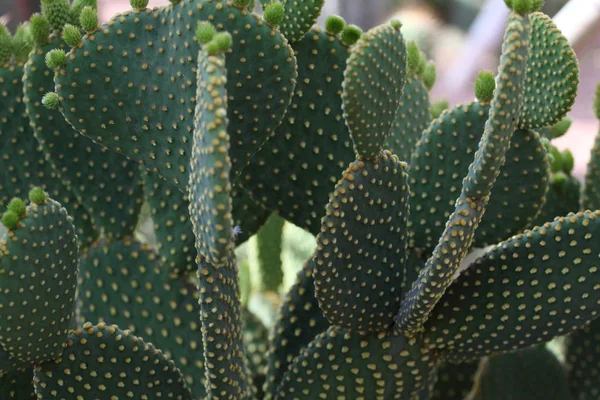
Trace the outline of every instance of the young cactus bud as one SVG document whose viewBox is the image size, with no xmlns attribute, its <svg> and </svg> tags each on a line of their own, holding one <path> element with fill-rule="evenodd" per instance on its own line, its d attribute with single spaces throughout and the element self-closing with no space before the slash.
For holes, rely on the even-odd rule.
<svg viewBox="0 0 600 400">
<path fill-rule="evenodd" d="M 8 30 L 3 24 L 0 24 L 0 64 L 6 63 L 11 59 L 12 55 L 12 39 Z"/>
<path fill-rule="evenodd" d="M 57 109 L 59 106 L 59 102 L 58 95 L 54 92 L 49 92 L 44 95 L 42 99 L 42 103 L 46 108 L 51 109 Z"/>
<path fill-rule="evenodd" d="M 147 0 L 130 0 L 130 4 L 132 8 L 136 11 L 140 11 L 146 9 L 147 6 L 149 1 Z"/>
<path fill-rule="evenodd" d="M 444 111 L 449 108 L 449 104 L 447 100 L 440 100 L 430 105 L 430 112 L 433 119 L 437 119 L 442 113 Z"/>
<path fill-rule="evenodd" d="M 428 62 L 425 66 L 424 71 L 422 76 L 424 85 L 428 90 L 432 89 L 436 81 L 437 76 L 435 64 L 432 62 Z"/>
<path fill-rule="evenodd" d="M 198 41 L 201 45 L 205 45 L 211 41 L 217 33 L 216 29 L 211 23 L 207 21 L 203 21 L 198 23 L 196 30 L 196 37 Z"/>
<path fill-rule="evenodd" d="M 478 76 L 476 80 L 475 87 L 475 95 L 479 102 L 485 104 L 489 104 L 493 98 L 495 89 L 495 80 L 494 76 L 491 72 L 487 71 L 482 71 Z"/>
<path fill-rule="evenodd" d="M 31 34 L 27 25 L 20 25 L 17 29 L 14 36 L 12 41 L 13 47 L 13 54 L 16 59 L 22 61 L 27 61 L 29 54 L 33 48 L 33 40 Z"/>
<path fill-rule="evenodd" d="M 361 37 L 363 32 L 361 28 L 355 25 L 346 25 L 342 31 L 341 36 L 342 41 L 345 45 L 350 46 L 356 43 Z"/>
<path fill-rule="evenodd" d="M 81 11 L 82 11 L 84 7 L 88 6 L 96 10 L 97 10 L 97 0 L 74 0 L 72 3 L 71 7 L 71 11 L 72 19 L 75 23 L 78 23 L 80 18 Z"/>
<path fill-rule="evenodd" d="M 221 32 L 216 34 L 215 34 L 212 40 L 204 46 L 204 48 L 208 54 L 213 55 L 226 51 L 230 48 L 232 43 L 232 39 L 231 35 L 227 32 Z"/>
<path fill-rule="evenodd" d="M 326 32 L 332 35 L 337 35 L 341 33 L 346 25 L 345 20 L 341 17 L 336 15 L 332 15 L 326 18 L 325 25 Z"/>
<path fill-rule="evenodd" d="M 60 67 L 66 64 L 66 53 L 61 49 L 55 49 L 48 52 L 45 57 L 45 61 L 47 66 L 51 69 L 55 69 Z"/>
<path fill-rule="evenodd" d="M 251 2 L 251 0 L 233 0 L 233 4 L 238 7 L 241 8 L 246 8 Z"/>
<path fill-rule="evenodd" d="M 22 199 L 18 198 L 13 198 L 7 207 L 7 210 L 13 212 L 20 217 L 24 216 L 26 212 L 26 206 Z"/>
<path fill-rule="evenodd" d="M 571 174 L 572 171 L 574 167 L 574 158 L 572 153 L 568 150 L 564 150 L 561 154 L 562 162 L 562 170 L 567 174 Z"/>
<path fill-rule="evenodd" d="M 50 31 L 51 27 L 48 21 L 42 14 L 37 13 L 30 16 L 29 26 L 33 41 L 36 46 L 42 47 L 48 43 L 49 39 Z"/>
<path fill-rule="evenodd" d="M 540 10 L 544 4 L 544 0 L 504 0 L 507 7 L 520 14 L 532 13 Z"/>
<path fill-rule="evenodd" d="M 82 10 L 80 14 L 79 22 L 81 27 L 85 32 L 89 33 L 97 29 L 98 25 L 98 15 L 96 10 L 89 6 L 85 6 Z"/>
<path fill-rule="evenodd" d="M 564 118 L 564 119 L 560 121 L 550 128 L 550 135 L 552 139 L 555 139 L 561 137 L 567 132 L 570 127 L 572 123 L 572 121 L 568 118 Z"/>
<path fill-rule="evenodd" d="M 74 47 L 81 43 L 81 34 L 78 27 L 67 23 L 63 29 L 62 33 L 62 37 L 65 42 L 70 46 Z"/>
<path fill-rule="evenodd" d="M 563 165 L 562 154 L 555 146 L 551 146 L 550 150 L 549 155 L 551 158 L 550 167 L 551 165 L 551 171 L 555 173 L 563 170 Z"/>
<path fill-rule="evenodd" d="M 1 220 L 5 228 L 9 230 L 13 230 L 16 229 L 19 223 L 20 219 L 18 215 L 14 212 L 9 210 L 4 213 Z"/>
<path fill-rule="evenodd" d="M 278 1 L 273 1 L 265 7 L 263 17 L 265 21 L 269 24 L 274 26 L 278 26 L 283 20 L 285 11 L 284 6 Z"/>
<path fill-rule="evenodd" d="M 71 16 L 70 8 L 68 0 L 41 0 L 41 6 L 42 14 L 46 17 L 50 25 L 54 30 L 58 31 L 62 31 L 63 26 L 67 23 L 70 22 Z"/>
<path fill-rule="evenodd" d="M 48 198 L 48 196 L 46 192 L 40 188 L 38 187 L 31 189 L 29 193 L 29 199 L 32 203 L 40 205 L 41 204 L 45 203 Z"/>
<path fill-rule="evenodd" d="M 421 54 L 417 44 L 414 40 L 408 41 L 406 49 L 407 53 L 407 65 L 409 74 L 413 75 L 417 74 L 421 63 Z"/>
</svg>

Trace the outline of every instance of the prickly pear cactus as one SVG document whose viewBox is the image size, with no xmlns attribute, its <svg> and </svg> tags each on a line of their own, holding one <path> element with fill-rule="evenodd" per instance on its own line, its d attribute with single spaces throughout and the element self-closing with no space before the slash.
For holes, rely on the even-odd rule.
<svg viewBox="0 0 600 400">
<path fill-rule="evenodd" d="M 571 153 L 559 151 L 548 141 L 565 133 L 569 124 L 565 117 L 576 97 L 579 73 L 574 51 L 549 17 L 539 12 L 542 0 L 504 0 L 510 10 L 497 74 L 484 71 L 475 82 L 476 101 L 453 106 L 429 100 L 437 72 L 415 43 L 404 40 L 402 23 L 394 20 L 365 32 L 334 15 L 326 18 L 324 27 L 314 26 L 324 1 L 261 0 L 262 15 L 253 14 L 253 0 L 171 0 L 168 6 L 148 10 L 148 0 L 130 0 L 132 9 L 99 26 L 95 0 L 42 0 L 41 11 L 13 35 L 0 26 L 0 167 L 0 199 L 8 207 L 1 220 L 7 231 L 0 243 L 0 397 L 27 399 L 167 398 L 172 399 L 357 399 L 564 398 L 597 398 L 596 319 L 600 310 L 599 259 L 600 212 L 596 148 L 580 196 Z M 252 313 L 248 260 L 238 260 L 238 246 L 258 232 L 261 290 L 277 297 L 285 282 L 283 226 L 288 221 L 316 236 L 316 247 L 282 301 L 272 327 Z M 568 374 L 545 346 L 549 340 L 566 334 Z M 33 187 L 29 205 L 18 198 Z M 524 375 L 537 378 L 535 385 L 522 380 Z"/>
</svg>

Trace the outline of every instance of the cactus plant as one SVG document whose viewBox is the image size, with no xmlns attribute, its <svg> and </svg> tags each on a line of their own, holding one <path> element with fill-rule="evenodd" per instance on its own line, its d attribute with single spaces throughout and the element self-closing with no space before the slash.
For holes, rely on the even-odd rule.
<svg viewBox="0 0 600 400">
<path fill-rule="evenodd" d="M 503 396 L 496 383 L 515 380 L 510 374 L 488 374 L 524 358 L 549 360 L 544 343 L 559 335 L 571 335 L 572 382 L 586 378 L 589 360 L 578 361 L 599 311 L 598 254 L 597 156 L 592 158 L 580 206 L 571 180 L 572 156 L 555 151 L 547 141 L 568 129 L 563 119 L 575 99 L 578 82 L 577 60 L 566 40 L 547 16 L 538 12 L 542 0 L 505 0 L 510 8 L 498 74 L 482 73 L 475 84 L 477 101 L 452 107 L 430 104 L 429 92 L 435 81 L 435 69 L 414 43 L 405 43 L 399 20 L 364 31 L 332 15 L 323 29 L 313 26 L 324 1 L 262 1 L 263 17 L 251 13 L 249 0 L 172 0 L 169 6 L 149 10 L 147 0 L 131 0 L 131 9 L 99 27 L 95 0 L 42 0 L 42 12 L 13 36 L 0 28 L 0 76 L 6 87 L 0 98 L 3 178 L 0 192 L 7 209 L 1 220 L 8 231 L 0 243 L 0 380 L 13 398 L 37 398 L 312 399 L 438 399 L 453 362 L 464 362 L 465 379 L 484 358 L 473 396 Z M 285 298 L 270 334 L 242 299 L 235 247 L 259 231 L 264 274 L 272 266 L 276 273 L 262 276 L 266 290 L 277 291 L 281 284 L 280 253 L 281 227 L 285 219 L 316 235 L 317 246 Z M 157 243 L 145 243 L 136 236 L 136 224 L 143 200 L 148 203 Z M 537 396 L 536 387 L 513 386 L 515 396 Z M 17 197 L 34 186 L 28 205 Z M 481 247 L 481 256 L 471 263 L 466 255 Z M 558 371 L 552 358 L 548 370 Z"/>
</svg>

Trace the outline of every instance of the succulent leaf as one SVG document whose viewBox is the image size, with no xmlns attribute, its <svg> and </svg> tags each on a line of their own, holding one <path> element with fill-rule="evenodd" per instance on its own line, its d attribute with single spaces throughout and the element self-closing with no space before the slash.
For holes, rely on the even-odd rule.
<svg viewBox="0 0 600 400">
<path fill-rule="evenodd" d="M 444 358 L 455 360 L 472 359 L 494 353 L 516 350 L 549 340 L 558 335 L 563 335 L 582 327 L 598 316 L 595 306 L 600 299 L 600 288 L 597 283 L 598 265 L 598 253 L 592 249 L 600 234 L 600 211 L 573 214 L 557 218 L 553 222 L 515 236 L 501 243 L 475 262 L 454 282 L 433 312 L 425 327 L 427 340 L 431 346 L 437 348 Z"/>
<path fill-rule="evenodd" d="M 409 187 L 406 165 L 388 151 L 384 151 L 374 162 L 358 160 L 349 166 L 336 186 L 328 204 L 323 218 L 321 231 L 317 238 L 317 250 L 314 256 L 316 295 L 324 315 L 331 324 L 364 332 L 384 331 L 391 326 L 402 299 L 401 286 L 406 258 Z"/>
<path fill-rule="evenodd" d="M 201 350 L 202 346 L 200 332 L 198 294 L 195 284 L 186 276 L 175 276 L 160 262 L 160 258 L 155 251 L 130 236 L 117 240 L 100 240 L 93 244 L 82 257 L 79 276 L 77 301 L 79 313 L 79 327 L 86 321 L 111 322 L 154 344 L 170 359 L 181 372 L 195 399 L 206 397 L 203 356 Z"/>
<path fill-rule="evenodd" d="M 352 49 L 344 73 L 343 91 L 342 96 L 343 101 L 342 106 L 345 120 L 351 135 L 356 153 L 361 157 L 368 159 L 375 158 L 383 148 L 393 124 L 403 91 L 406 75 L 406 47 L 400 30 L 392 25 L 388 24 L 377 27 L 364 34 Z"/>
<path fill-rule="evenodd" d="M 0 239 L 0 304 L 6 305 L 0 308 L 0 344 L 22 366 L 51 360 L 60 355 L 73 314 L 78 264 L 78 247 L 75 229 L 67 212 L 60 204 L 50 198 L 39 204 L 33 203 L 28 206 L 25 215 L 20 218 L 18 225 Z"/>
<path fill-rule="evenodd" d="M 56 90 L 61 98 L 62 111 L 67 121 L 76 129 L 92 139 L 137 161 L 176 184 L 182 192 L 187 190 L 192 140 L 194 107 L 196 91 L 195 73 L 198 47 L 193 40 L 198 21 L 211 21 L 214 25 L 231 32 L 233 41 L 230 53 L 235 55 L 235 63 L 227 78 L 230 98 L 228 102 L 229 130 L 232 137 L 232 179 L 237 176 L 250 157 L 272 133 L 280 122 L 291 99 L 296 77 L 296 66 L 292 51 L 285 39 L 278 31 L 264 23 L 259 17 L 222 0 L 197 3 L 193 0 L 184 0 L 163 8 L 123 13 L 106 24 L 97 33 L 85 35 L 80 46 L 72 49 L 66 66 L 60 70 L 55 78 Z M 171 35 L 171 30 L 185 26 L 183 35 Z M 144 38 L 142 47 L 136 38 Z"/>
<path fill-rule="evenodd" d="M 276 390 L 295 357 L 318 335 L 326 331 L 329 326 L 320 309 L 315 294 L 314 277 L 314 264 L 312 256 L 305 264 L 297 276 L 294 284 L 288 292 L 281 307 L 270 338 L 269 345 L 267 374 L 265 386 L 265 400 L 272 400 L 275 396 Z"/>
<path fill-rule="evenodd" d="M 43 399 L 92 398 L 105 398 L 108 392 L 114 398 L 131 398 L 136 397 L 153 399 L 162 397 L 180 400 L 193 400 L 192 396 L 186 387 L 180 372 L 168 358 L 151 344 L 127 331 L 120 330 L 117 326 L 100 323 L 96 326 L 88 322 L 80 328 L 70 333 L 63 354 L 55 360 L 36 366 L 34 374 L 35 393 Z M 73 379 L 72 376 L 90 377 L 92 383 L 87 379 Z"/>
<path fill-rule="evenodd" d="M 579 68 L 576 55 L 566 39 L 549 17 L 541 13 L 534 13 L 529 16 L 531 23 L 529 51 L 529 58 L 527 66 L 527 78 L 525 86 L 525 93 L 518 127 L 526 129 L 534 129 L 551 126 L 563 119 L 570 110 L 575 100 L 579 83 Z"/>
<path fill-rule="evenodd" d="M 315 235 L 319 232 L 321 214 L 336 183 L 344 170 L 354 159 L 351 140 L 343 118 L 341 94 L 343 74 L 350 51 L 339 39 L 314 27 L 304 38 L 293 44 L 298 66 L 298 83 L 295 90 L 298 95 L 294 97 L 285 117 L 272 138 L 257 152 L 243 172 L 244 177 L 239 181 L 255 201 L 278 213 L 283 218 Z"/>
</svg>

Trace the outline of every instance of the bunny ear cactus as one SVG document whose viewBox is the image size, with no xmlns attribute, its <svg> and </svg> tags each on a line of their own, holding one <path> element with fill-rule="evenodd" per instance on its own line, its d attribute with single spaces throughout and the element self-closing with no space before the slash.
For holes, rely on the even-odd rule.
<svg viewBox="0 0 600 400">
<path fill-rule="evenodd" d="M 26 208 L 23 201 L 17 198 L 11 202 L 2 217 L 2 224 L 9 230 L 0 241 L 0 305 L 0 344 L 10 358 L 10 362 L 14 367 L 21 368 L 53 359 L 61 354 L 73 313 L 78 267 L 78 244 L 73 224 L 65 209 L 40 189 L 36 188 L 31 191 L 29 196 L 31 203 Z"/>
<path fill-rule="evenodd" d="M 230 2 L 183 0 L 155 10 L 146 9 L 144 4 L 135 4 L 134 10 L 121 14 L 103 26 L 89 31 L 79 44 L 70 50 L 65 64 L 56 69 L 55 88 L 63 115 L 75 129 L 97 142 L 121 153 L 163 176 L 183 191 L 187 190 L 192 141 L 196 88 L 195 75 L 197 58 L 194 32 L 198 21 L 209 20 L 221 30 L 232 32 L 231 63 L 227 84 L 230 95 L 228 114 L 232 139 L 232 179 L 237 177 L 251 156 L 272 133 L 283 117 L 292 95 L 296 77 L 296 66 L 292 51 L 281 33 L 244 8 Z M 171 31 L 184 29 L 188 34 L 174 35 Z"/>
<path fill-rule="evenodd" d="M 64 352 L 61 357 L 36 367 L 34 381 L 36 393 L 42 398 L 55 399 L 78 398 L 103 398 L 108 392 L 112 398 L 157 398 L 162 397 L 180 400 L 190 400 L 194 398 L 186 387 L 180 372 L 174 365 L 173 361 L 169 360 L 151 344 L 125 330 L 102 323 L 94 326 L 89 322 L 69 334 Z"/>
<path fill-rule="evenodd" d="M 53 93 L 42 96 L 53 89 L 54 72 L 50 69 L 58 68 L 66 62 L 65 52 L 69 45 L 78 46 L 82 35 L 78 26 L 66 24 L 74 12 L 65 7 L 66 1 L 45 0 L 42 7 L 43 15 L 33 15 L 31 24 L 35 41 L 35 46 L 25 65 L 24 82 L 24 100 L 34 133 L 41 145 L 48 160 L 65 185 L 74 192 L 79 203 L 89 212 L 93 224 L 108 237 L 119 237 L 132 234 L 136 226 L 143 199 L 143 193 L 137 165 L 119 154 L 99 146 L 73 129 L 64 119 L 53 103 L 48 102 Z M 52 26 L 53 30 L 49 32 L 47 24 Z M 75 17 L 79 22 L 79 14 Z"/>
<path fill-rule="evenodd" d="M 20 26 L 12 38 L 4 25 L 0 25 L 0 83 L 3 89 L 0 95 L 0 169 L 6 172 L 0 180 L 0 202 L 7 203 L 13 196 L 26 196 L 28 191 L 35 186 L 40 186 L 46 190 L 63 204 L 68 206 L 73 217 L 81 243 L 90 244 L 97 236 L 89 215 L 75 199 L 71 191 L 64 187 L 47 161 L 43 152 L 31 131 L 26 113 L 22 81 L 24 66 L 32 49 L 35 36 L 32 36 L 28 26 Z"/>
</svg>

